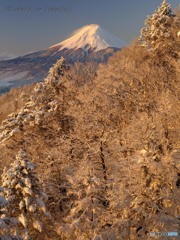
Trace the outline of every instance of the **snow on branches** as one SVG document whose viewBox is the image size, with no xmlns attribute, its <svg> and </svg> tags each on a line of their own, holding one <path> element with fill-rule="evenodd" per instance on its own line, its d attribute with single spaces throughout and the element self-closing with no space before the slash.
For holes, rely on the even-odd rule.
<svg viewBox="0 0 180 240">
<path fill-rule="evenodd" d="M 22 238 L 21 237 L 16 235 L 16 236 L 8 235 L 6 234 L 10 234 L 13 228 L 17 226 L 18 222 L 17 218 L 7 217 L 6 215 L 7 213 L 6 208 L 8 204 L 8 202 L 3 196 L 3 192 L 4 190 L 1 186 L 0 189 L 0 233 L 4 235 L 0 235 L 0 239 L 5 240 L 22 240 Z"/>
<path fill-rule="evenodd" d="M 7 117 L 10 117 L 3 121 L 0 130 L 0 142 L 3 142 L 21 134 L 25 126 L 33 127 L 42 125 L 43 121 L 46 121 L 47 117 L 54 114 L 58 112 L 59 106 L 60 104 L 57 99 L 59 95 L 60 89 L 61 79 L 65 74 L 69 67 L 66 63 L 65 59 L 63 57 L 57 61 L 49 71 L 47 78 L 42 82 L 36 84 L 33 94 L 30 99 L 21 110 L 17 114 L 13 113 Z"/>
<path fill-rule="evenodd" d="M 17 154 L 15 162 L 14 160 L 9 169 L 10 170 L 4 169 L 2 176 L 2 185 L 4 189 L 3 195 L 8 201 L 10 206 L 7 206 L 7 210 L 12 216 L 17 217 L 21 225 L 21 229 L 24 228 L 24 239 L 29 239 L 30 229 L 34 228 L 40 232 L 44 231 L 43 230 L 42 225 L 43 225 L 41 219 L 44 217 L 49 217 L 49 214 L 46 209 L 44 201 L 46 196 L 44 192 L 41 190 L 41 186 L 39 181 L 36 175 L 36 165 L 30 161 L 27 155 L 26 151 L 21 151 Z"/>
<path fill-rule="evenodd" d="M 164 44 L 164 41 L 171 38 L 173 33 L 171 32 L 173 31 L 172 26 L 174 20 L 175 22 L 175 16 L 172 12 L 170 4 L 169 4 L 164 0 L 157 10 L 150 16 L 148 16 L 145 22 L 145 27 L 141 30 L 141 34 L 140 39 L 141 45 L 149 49 L 155 49 Z"/>
</svg>

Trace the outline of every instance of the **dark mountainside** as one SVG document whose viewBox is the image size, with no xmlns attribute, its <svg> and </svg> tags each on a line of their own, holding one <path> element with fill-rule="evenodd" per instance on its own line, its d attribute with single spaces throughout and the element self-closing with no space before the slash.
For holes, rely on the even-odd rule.
<svg viewBox="0 0 180 240">
<path fill-rule="evenodd" d="M 49 68 L 59 59 L 64 56 L 69 64 L 74 64 L 75 62 L 84 63 L 82 62 L 91 63 L 96 66 L 100 63 L 106 63 L 110 56 L 114 55 L 114 53 L 120 49 L 111 48 L 93 52 L 89 52 L 88 54 L 81 49 L 74 50 L 70 49 L 64 49 L 57 53 L 57 49 L 50 50 L 46 50 L 30 54 L 10 60 L 2 61 L 0 63 L 1 75 L 6 74 L 8 79 L 11 75 L 12 77 L 8 86 L 3 86 L 5 85 L 4 81 L 0 86 L 0 94 L 6 93 L 13 87 L 17 87 L 32 83 L 41 81 L 47 76 Z M 19 74 L 23 72 L 27 72 L 24 76 L 19 79 L 13 78 L 13 75 Z"/>
</svg>

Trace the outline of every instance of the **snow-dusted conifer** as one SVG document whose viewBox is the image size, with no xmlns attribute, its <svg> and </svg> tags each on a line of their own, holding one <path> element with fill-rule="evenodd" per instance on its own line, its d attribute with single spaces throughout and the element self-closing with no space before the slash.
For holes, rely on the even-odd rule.
<svg viewBox="0 0 180 240">
<path fill-rule="evenodd" d="M 2 175 L 2 185 L 4 188 L 4 196 L 8 201 L 10 206 L 7 206 L 7 210 L 13 217 L 17 217 L 21 224 L 18 230 L 18 234 L 22 231 L 25 239 L 30 239 L 31 233 L 35 229 L 42 233 L 43 230 L 42 225 L 43 217 L 48 215 L 45 205 L 44 200 L 46 196 L 41 190 L 41 186 L 35 172 L 36 168 L 36 165 L 30 161 L 27 155 L 26 151 L 21 151 L 17 155 L 15 161 L 11 165 L 9 170 L 5 169 Z"/>
<path fill-rule="evenodd" d="M 47 78 L 45 78 L 44 82 L 40 83 L 37 84 L 34 90 L 39 93 L 45 90 L 46 88 L 46 92 L 48 88 L 51 88 L 51 92 L 53 87 L 54 90 L 57 90 L 58 87 L 61 82 L 61 77 L 63 77 L 65 73 L 65 71 L 69 69 L 69 66 L 68 66 L 64 57 L 61 57 L 50 69 Z"/>
<path fill-rule="evenodd" d="M 56 84 L 60 79 L 60 77 L 64 76 L 66 70 L 69 68 L 68 65 L 67 65 L 64 57 L 62 57 L 52 66 L 54 67 L 50 68 L 48 77 L 45 80 L 46 83 L 50 82 Z"/>
<path fill-rule="evenodd" d="M 6 210 L 7 204 L 8 206 L 8 201 L 3 197 L 3 193 L 4 189 L 0 187 L 0 239 L 5 240 L 22 240 L 22 238 L 21 237 L 16 235 L 17 236 L 8 235 L 11 234 L 13 228 L 17 226 L 18 222 L 17 218 L 6 217 L 5 214 L 7 214 Z"/>
<path fill-rule="evenodd" d="M 166 39 L 171 39 L 173 34 L 173 29 L 172 27 L 173 23 L 176 19 L 175 15 L 172 12 L 171 6 L 164 0 L 157 10 L 150 16 L 145 20 L 145 28 L 142 29 L 140 39 L 141 45 L 146 47 L 149 49 L 155 49 L 159 47 L 164 45 Z"/>
<path fill-rule="evenodd" d="M 58 112 L 59 106 L 63 103 L 60 103 L 58 98 L 59 96 L 59 92 L 64 88 L 60 86 L 61 82 L 61 78 L 65 75 L 65 73 L 69 68 L 66 61 L 63 57 L 55 63 L 49 71 L 47 78 L 45 78 L 44 82 L 37 83 L 34 89 L 33 95 L 31 96 L 29 101 L 25 105 L 19 112 L 18 114 L 12 113 L 14 114 L 9 115 L 7 120 L 3 121 L 2 126 L 0 126 L 0 142 L 4 141 L 21 134 L 21 130 L 25 126 L 29 125 L 34 127 L 35 126 L 40 126 L 45 121 L 48 116 Z"/>
</svg>

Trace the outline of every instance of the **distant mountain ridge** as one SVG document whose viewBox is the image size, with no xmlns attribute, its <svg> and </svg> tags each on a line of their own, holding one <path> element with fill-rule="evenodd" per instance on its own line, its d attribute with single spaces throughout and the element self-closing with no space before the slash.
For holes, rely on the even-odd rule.
<svg viewBox="0 0 180 240">
<path fill-rule="evenodd" d="M 97 63 L 106 62 L 110 56 L 111 56 L 117 51 L 127 44 L 126 43 L 109 33 L 98 25 L 92 24 L 82 28 L 76 32 L 73 36 L 64 41 L 50 47 L 44 50 L 39 51 L 35 52 L 22 56 L 16 58 L 3 61 L 0 61 L 0 94 L 8 91 L 13 87 L 22 86 L 31 83 L 41 81 L 46 77 L 49 69 L 55 62 L 63 56 L 69 64 L 73 64 L 75 62 L 93 62 Z"/>
</svg>

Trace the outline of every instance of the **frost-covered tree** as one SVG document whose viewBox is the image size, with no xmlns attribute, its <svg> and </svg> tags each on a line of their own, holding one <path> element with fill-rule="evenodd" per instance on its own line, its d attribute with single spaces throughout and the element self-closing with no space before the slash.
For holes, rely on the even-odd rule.
<svg viewBox="0 0 180 240">
<path fill-rule="evenodd" d="M 65 74 L 65 73 L 69 68 L 69 67 L 66 62 L 66 61 L 62 56 L 50 69 L 47 78 L 45 78 L 44 82 L 40 83 L 37 84 L 34 90 L 35 93 L 38 93 L 35 98 L 32 98 L 32 101 L 36 101 L 37 104 L 40 101 L 41 104 L 41 97 L 43 102 L 49 102 L 49 100 L 52 100 L 52 96 L 53 97 L 59 93 L 59 88 L 61 83 L 61 79 Z M 44 92 L 49 93 L 48 97 L 47 94 L 45 97 Z M 38 101 L 35 100 L 37 99 Z M 55 100 L 54 98 L 53 100 Z M 45 98 L 42 98 L 43 97 Z"/>
<path fill-rule="evenodd" d="M 43 232 L 43 221 L 44 217 L 50 216 L 46 209 L 44 201 L 46 194 L 40 189 L 42 188 L 38 179 L 36 176 L 36 165 L 30 161 L 27 155 L 26 151 L 21 151 L 17 154 L 15 162 L 13 162 L 8 171 L 5 167 L 2 177 L 2 185 L 4 189 L 4 196 L 10 204 L 6 208 L 9 214 L 14 217 L 17 217 L 20 223 L 21 223 L 20 227 L 16 227 L 16 233 L 22 234 L 25 239 L 30 239 L 34 233 L 34 229 L 40 232 Z"/>
<path fill-rule="evenodd" d="M 76 177 L 69 176 L 69 180 L 71 183 L 71 188 L 67 193 L 72 196 L 73 203 L 70 210 L 68 215 L 63 219 L 65 224 L 62 224 L 58 231 L 59 235 L 67 239 L 74 239 L 79 238 L 77 239 L 81 240 L 91 239 L 98 234 L 97 233 L 99 222 L 99 218 L 103 212 L 106 208 L 106 204 L 107 200 L 105 198 L 104 194 L 104 190 L 102 187 L 102 181 L 101 177 L 95 176 L 94 170 L 90 169 L 87 162 L 77 171 Z"/>
<path fill-rule="evenodd" d="M 2 196 L 3 194 L 4 189 L 0 187 L 0 239 L 3 240 L 22 240 L 22 238 L 21 237 L 16 235 L 17 236 L 8 235 L 11 234 L 13 228 L 17 226 L 18 222 L 17 218 L 6 217 L 5 215 L 6 213 L 6 208 L 8 204 L 8 201 Z"/>
<path fill-rule="evenodd" d="M 63 57 L 55 63 L 49 71 L 48 75 L 44 82 L 38 83 L 34 89 L 33 94 L 25 105 L 17 114 L 13 113 L 9 115 L 7 120 L 5 120 L 0 128 L 1 133 L 0 136 L 0 141 L 11 139 L 20 135 L 24 127 L 31 126 L 29 127 L 42 126 L 42 122 L 46 122 L 47 118 L 51 116 L 52 117 L 58 113 L 62 113 L 65 104 L 64 101 L 58 101 L 63 100 L 64 96 L 64 87 L 62 83 L 61 79 L 69 68 L 64 58 Z"/>
<path fill-rule="evenodd" d="M 141 45 L 146 47 L 149 49 L 155 49 L 157 48 L 165 45 L 167 39 L 172 39 L 174 36 L 173 27 L 172 27 L 175 21 L 176 21 L 176 17 L 172 12 L 171 6 L 164 0 L 157 10 L 150 16 L 149 15 L 145 22 L 145 26 L 141 31 L 141 35 L 140 39 Z"/>
</svg>

